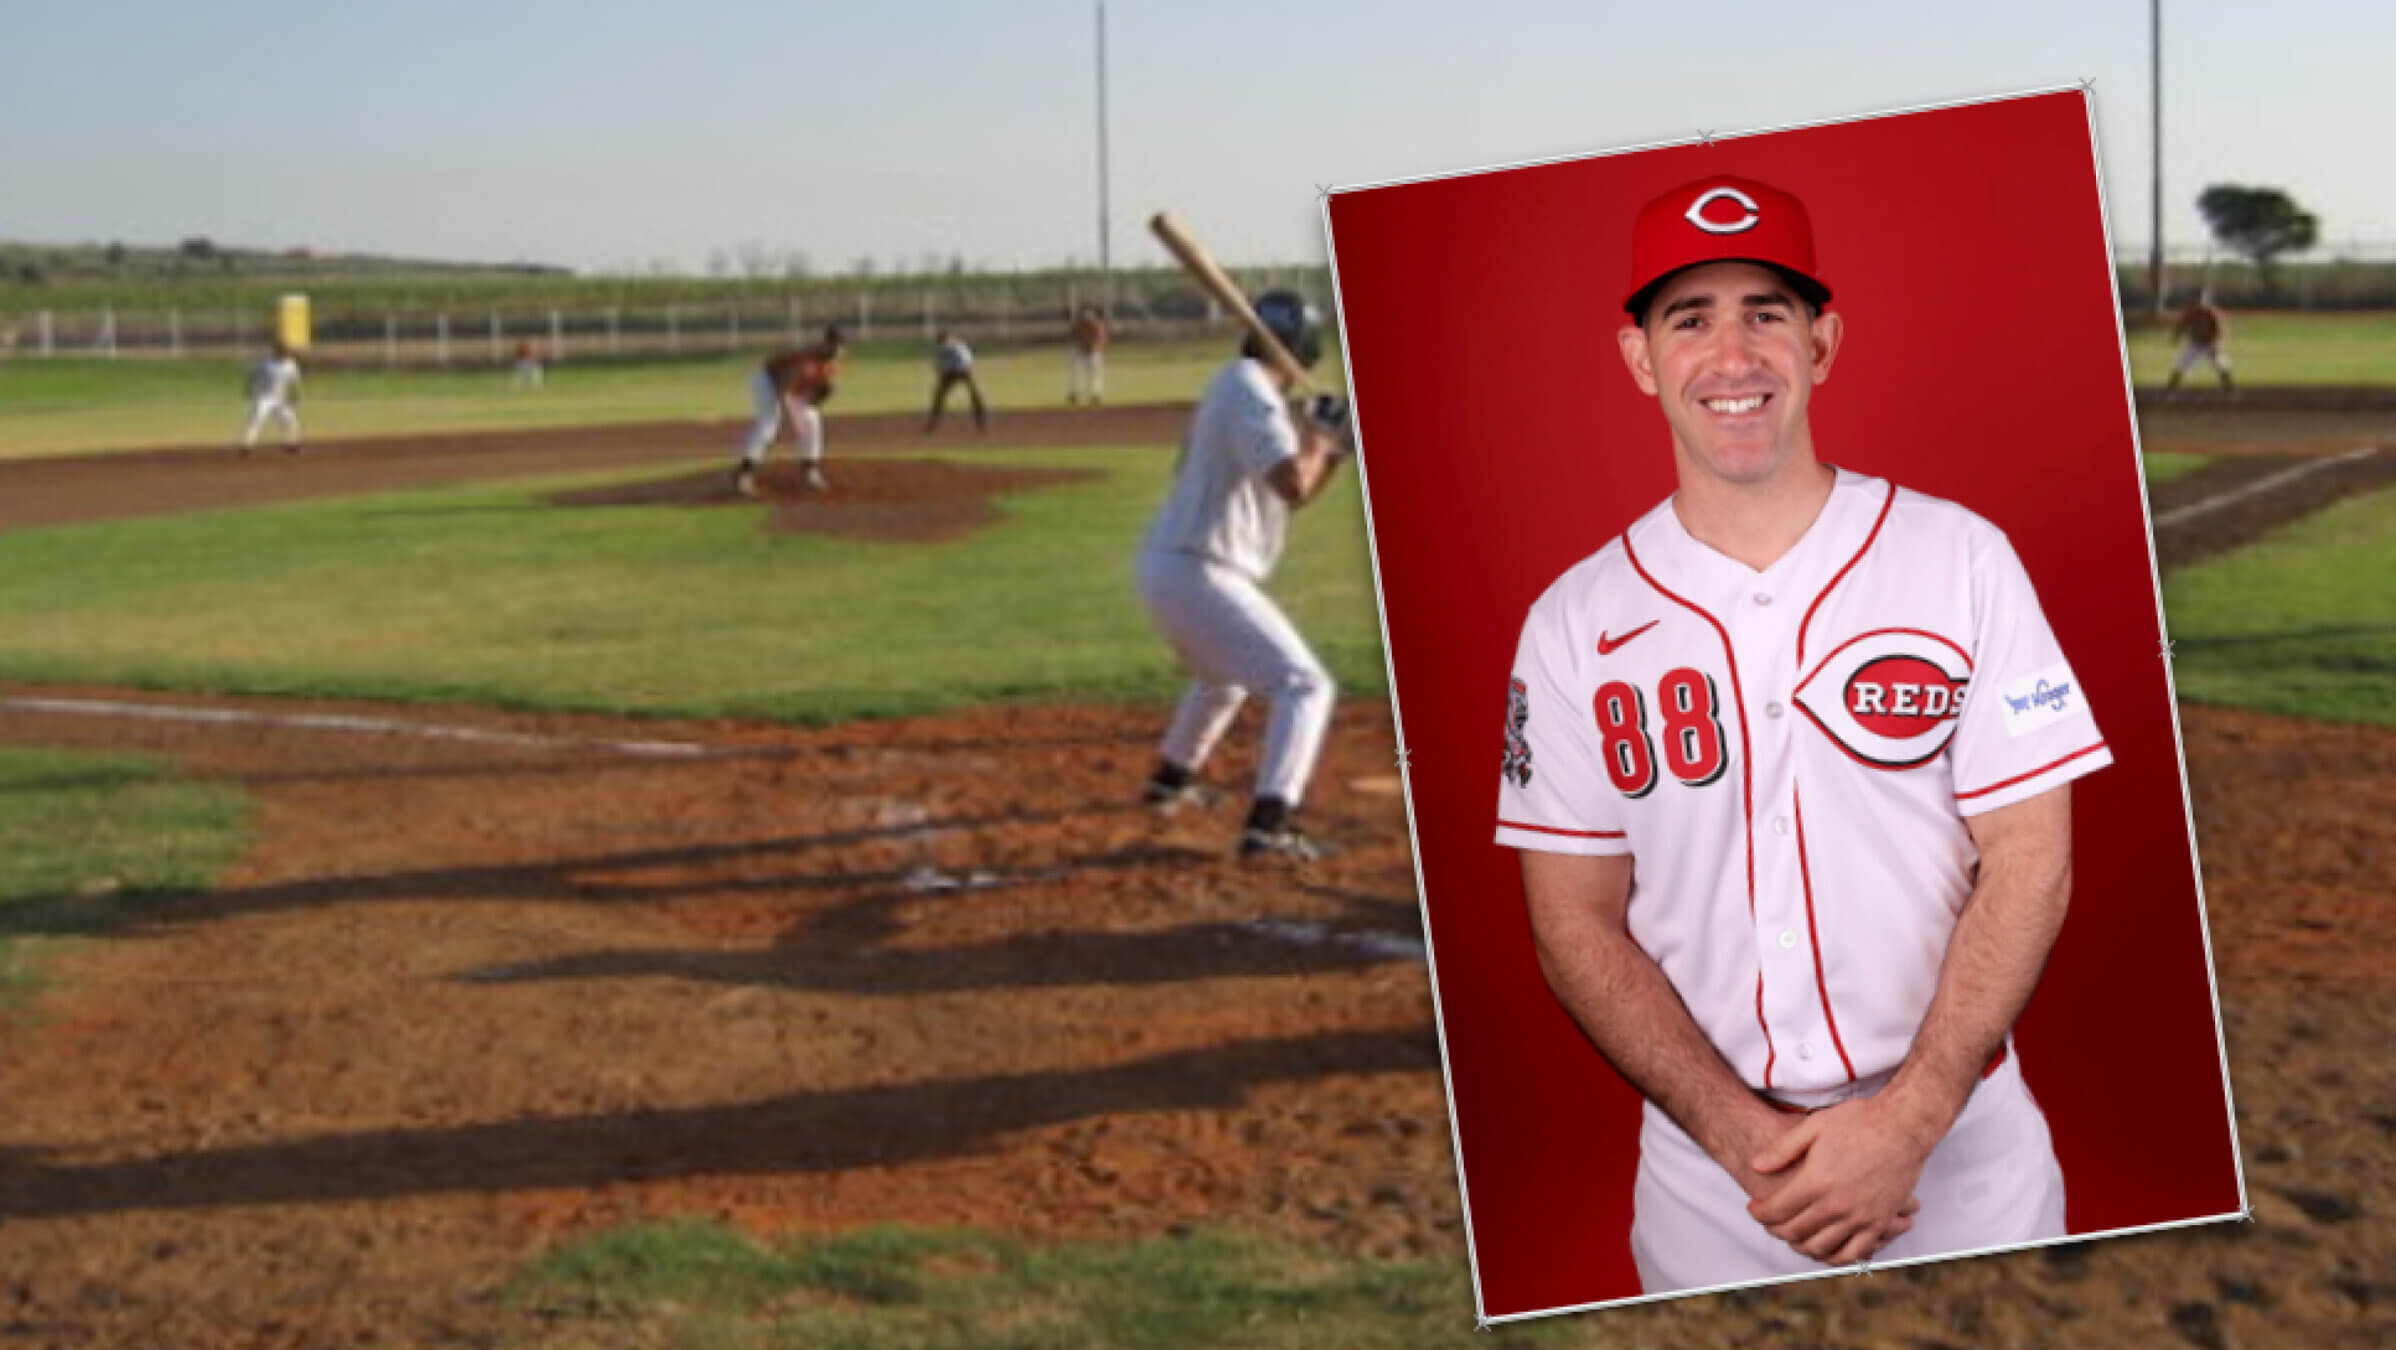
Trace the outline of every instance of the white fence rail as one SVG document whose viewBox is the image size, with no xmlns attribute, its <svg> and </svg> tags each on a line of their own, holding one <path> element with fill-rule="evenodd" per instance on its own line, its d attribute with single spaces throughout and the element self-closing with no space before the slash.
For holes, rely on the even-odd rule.
<svg viewBox="0 0 2396 1350">
<path fill-rule="evenodd" d="M 866 288 L 827 294 L 760 294 L 641 304 L 369 306 L 320 297 L 312 313 L 311 361 L 326 364 L 397 367 L 489 366 L 513 362 L 520 344 L 529 344 L 545 360 L 713 356 L 815 339 L 827 324 L 839 324 L 851 343 L 929 341 L 948 330 L 980 346 L 1064 342 L 1076 312 L 1097 300 L 1096 292 L 1072 285 L 1043 294 L 986 287 L 935 286 Z M 260 306 L 132 308 L 110 306 L 0 309 L 0 358 L 220 358 L 251 355 L 274 334 L 270 308 Z M 1111 301 L 1117 336 L 1133 341 L 1223 331 L 1229 319 L 1195 287 L 1150 286 Z M 1329 283 L 1319 270 L 1258 269 L 1239 278 L 1253 289 L 1288 285 L 1329 311 Z"/>
</svg>

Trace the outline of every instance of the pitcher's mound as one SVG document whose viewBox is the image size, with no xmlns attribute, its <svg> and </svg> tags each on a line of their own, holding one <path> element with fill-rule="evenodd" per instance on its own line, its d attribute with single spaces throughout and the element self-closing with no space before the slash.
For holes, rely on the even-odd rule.
<svg viewBox="0 0 2396 1350">
<path fill-rule="evenodd" d="M 662 505 L 711 506 L 738 505 L 764 508 L 769 529 L 823 533 L 852 538 L 921 541 L 955 538 L 1000 520 L 996 496 L 1093 478 L 1092 471 L 889 458 L 827 460 L 824 470 L 829 487 L 817 493 L 803 490 L 797 465 L 788 461 L 768 464 L 760 471 L 756 501 L 736 493 L 728 465 L 673 477 L 560 493 L 550 499 L 558 504 L 581 506 Z"/>
</svg>

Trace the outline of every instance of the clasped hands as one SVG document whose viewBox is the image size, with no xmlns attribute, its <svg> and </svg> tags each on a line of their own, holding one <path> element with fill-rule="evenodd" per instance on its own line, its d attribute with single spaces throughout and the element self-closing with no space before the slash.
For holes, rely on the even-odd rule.
<svg viewBox="0 0 2396 1350">
<path fill-rule="evenodd" d="M 1920 1201 L 1912 1194 L 1937 1137 L 1895 1103 L 1877 1096 L 1858 1098 L 1800 1116 L 1778 1116 L 1782 1128 L 1748 1156 L 1744 1168 L 1732 1169 L 1751 1198 L 1749 1214 L 1802 1255 L 1837 1266 L 1858 1263 L 1910 1229 Z"/>
</svg>

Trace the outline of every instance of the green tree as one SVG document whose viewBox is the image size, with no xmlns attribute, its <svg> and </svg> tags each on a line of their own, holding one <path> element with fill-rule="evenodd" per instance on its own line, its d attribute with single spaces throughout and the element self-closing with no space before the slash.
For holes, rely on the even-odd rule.
<svg viewBox="0 0 2396 1350">
<path fill-rule="evenodd" d="M 2196 204 L 2218 242 L 2251 260 L 2257 266 L 2266 293 L 2275 289 L 2274 261 L 2283 253 L 2302 252 L 2318 242 L 2319 219 L 2301 208 L 2286 192 L 2276 188 L 2219 183 L 2205 188 Z"/>
</svg>

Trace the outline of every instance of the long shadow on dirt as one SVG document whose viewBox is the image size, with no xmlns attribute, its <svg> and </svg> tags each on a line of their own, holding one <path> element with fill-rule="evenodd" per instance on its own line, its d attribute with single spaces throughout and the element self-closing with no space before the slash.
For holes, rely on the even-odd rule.
<svg viewBox="0 0 2396 1350">
<path fill-rule="evenodd" d="M 612 904 L 668 901 L 700 892 L 743 893 L 901 886 L 920 872 L 920 865 L 861 871 L 804 871 L 691 881 L 640 881 L 608 878 L 610 872 L 718 865 L 853 844 L 928 839 L 942 833 L 1050 823 L 1101 814 L 1134 814 L 1142 807 L 1107 801 L 1059 811 L 929 819 L 826 833 L 717 844 L 593 854 L 513 864 L 489 864 L 307 879 L 160 898 L 140 923 L 117 931 L 134 935 L 154 927 L 206 922 L 236 916 L 362 903 L 455 900 L 551 901 Z M 1006 869 L 992 875 L 1011 880 L 1212 860 L 1186 849 L 1134 846 L 1057 859 L 1037 867 Z M 26 906 L 39 909 L 48 897 L 30 897 Z"/>
<path fill-rule="evenodd" d="M 0 1156 L 0 1216 L 27 1219 L 126 1211 L 326 1202 L 449 1192 L 495 1192 L 592 1187 L 688 1176 L 813 1173 L 894 1165 L 971 1153 L 1001 1134 L 1095 1117 L 1238 1107 L 1250 1088 L 1323 1076 L 1431 1071 L 1439 1065 L 1436 1041 L 1428 1024 L 1399 1030 L 1334 1032 L 1256 1040 L 1160 1055 L 1113 1066 L 975 1077 L 780 1096 L 745 1104 L 505 1122 L 426 1130 L 382 1130 L 84 1166 L 49 1167 L 27 1149 Z"/>
</svg>

